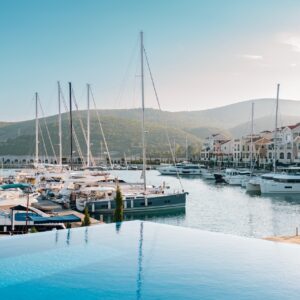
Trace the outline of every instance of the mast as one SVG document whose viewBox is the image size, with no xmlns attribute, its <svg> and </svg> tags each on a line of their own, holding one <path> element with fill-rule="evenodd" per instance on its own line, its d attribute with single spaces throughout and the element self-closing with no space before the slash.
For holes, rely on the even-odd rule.
<svg viewBox="0 0 300 300">
<path fill-rule="evenodd" d="M 142 147 L 143 167 L 142 174 L 144 186 L 144 191 L 146 191 L 146 158 L 145 139 L 145 112 L 144 93 L 144 55 L 143 36 L 143 31 L 141 31 L 140 34 L 140 44 L 141 64 L 141 88 L 142 108 Z"/>
<path fill-rule="evenodd" d="M 174 151 L 174 162 L 176 165 L 176 141 L 174 137 L 173 141 L 174 149 L 173 147 Z"/>
<path fill-rule="evenodd" d="M 278 113 L 279 97 L 280 85 L 278 82 L 277 87 L 276 104 L 275 124 L 274 139 L 274 154 L 273 165 L 273 169 L 274 173 L 276 172 L 276 168 L 277 152 L 277 137 L 278 117 Z"/>
<path fill-rule="evenodd" d="M 36 119 L 35 130 L 35 136 L 36 134 L 35 140 L 35 144 L 36 148 L 35 155 L 36 155 L 35 160 L 36 164 L 38 164 L 39 152 L 39 128 L 38 111 L 38 94 L 36 91 L 35 96 L 35 115 Z"/>
<path fill-rule="evenodd" d="M 128 170 L 128 166 L 126 154 L 124 151 L 124 161 L 126 169 Z"/>
<path fill-rule="evenodd" d="M 62 127 L 61 110 L 61 90 L 60 83 L 59 81 L 57 82 L 58 88 L 58 105 L 59 117 L 58 121 L 59 125 L 59 165 L 62 166 Z"/>
<path fill-rule="evenodd" d="M 69 98 L 70 116 L 70 163 L 71 171 L 73 168 L 73 128 L 72 111 L 72 85 L 70 81 L 69 83 Z"/>
<path fill-rule="evenodd" d="M 185 142 L 186 152 L 186 161 L 188 161 L 188 144 L 187 135 L 186 138 Z"/>
<path fill-rule="evenodd" d="M 90 165 L 90 86 L 91 85 L 87 84 L 87 167 L 91 166 Z"/>
<path fill-rule="evenodd" d="M 250 167 L 251 173 L 252 175 L 253 163 L 253 142 L 254 126 L 254 102 L 252 102 L 251 119 L 251 139 L 250 148 L 251 146 L 250 151 Z"/>
</svg>

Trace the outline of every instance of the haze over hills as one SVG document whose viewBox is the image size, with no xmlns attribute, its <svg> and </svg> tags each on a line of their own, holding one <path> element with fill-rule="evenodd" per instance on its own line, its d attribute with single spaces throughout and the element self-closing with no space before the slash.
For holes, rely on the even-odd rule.
<svg viewBox="0 0 300 300">
<path fill-rule="evenodd" d="M 251 103 L 255 102 L 255 117 L 254 126 L 257 132 L 264 130 L 272 130 L 274 126 L 275 99 L 256 99 L 207 110 L 175 112 L 161 111 L 153 109 L 146 109 L 145 113 L 147 136 L 148 155 L 158 156 L 163 153 L 168 156 L 169 146 L 166 136 L 167 130 L 173 147 L 174 139 L 178 151 L 184 152 L 186 137 L 191 147 L 190 152 L 197 152 L 200 148 L 201 140 L 212 133 L 221 132 L 228 136 L 238 137 L 250 133 Z M 103 110 L 99 111 L 110 151 L 120 157 L 124 152 L 128 155 L 138 155 L 141 151 L 141 109 L 118 109 L 116 110 Z M 21 122 L 9 123 L 0 122 L 0 155 L 34 155 L 35 119 Z M 40 137 L 40 153 L 45 156 L 45 147 L 48 155 L 52 155 L 51 148 L 44 121 L 47 123 L 55 151 L 58 152 L 58 127 L 57 116 L 52 116 L 40 120 L 40 126 L 43 133 Z M 279 126 L 300 122 L 300 101 L 288 100 L 280 100 L 279 109 Z M 96 111 L 91 111 L 91 135 L 92 151 L 94 155 L 100 155 L 101 136 Z M 74 126 L 84 154 L 86 150 L 84 138 L 79 120 L 80 115 L 84 128 L 86 127 L 86 111 L 74 112 Z M 66 112 L 62 117 L 63 129 L 63 146 L 64 156 L 69 154 L 69 117 Z"/>
</svg>

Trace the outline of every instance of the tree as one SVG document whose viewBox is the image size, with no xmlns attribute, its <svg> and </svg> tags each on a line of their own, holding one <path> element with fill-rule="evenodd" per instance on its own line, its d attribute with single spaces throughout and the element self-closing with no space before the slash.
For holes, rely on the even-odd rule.
<svg viewBox="0 0 300 300">
<path fill-rule="evenodd" d="M 82 226 L 89 226 L 91 225 L 90 216 L 88 210 L 87 206 L 86 208 L 85 206 L 84 213 L 84 219 L 82 221 Z"/>
<path fill-rule="evenodd" d="M 29 233 L 37 233 L 38 232 L 36 228 L 34 226 L 29 229 Z"/>
<path fill-rule="evenodd" d="M 116 204 L 116 207 L 114 213 L 114 222 L 122 222 L 123 220 L 123 199 L 121 191 L 119 185 L 117 187 L 115 200 Z"/>
</svg>

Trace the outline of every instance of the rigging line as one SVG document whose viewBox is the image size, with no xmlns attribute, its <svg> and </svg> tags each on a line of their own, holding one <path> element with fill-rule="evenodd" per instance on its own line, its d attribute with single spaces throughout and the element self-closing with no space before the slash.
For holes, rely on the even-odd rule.
<svg viewBox="0 0 300 300">
<path fill-rule="evenodd" d="M 87 144 L 87 137 L 83 124 L 82 119 L 79 112 L 79 109 L 75 95 L 74 89 L 72 87 L 72 99 L 75 105 L 76 111 L 78 112 L 77 116 L 82 130 L 84 139 Z"/>
<path fill-rule="evenodd" d="M 109 161 L 110 167 L 113 168 L 113 166 L 110 154 L 107 143 L 103 128 L 99 113 L 99 111 L 97 109 L 95 100 L 93 92 L 91 87 L 90 86 L 90 91 L 94 105 L 98 121 L 100 128 L 102 136 L 102 137 L 107 154 Z"/>
<path fill-rule="evenodd" d="M 138 71 L 140 67 L 139 62 L 137 62 L 136 67 L 134 79 L 133 91 L 133 95 L 132 100 L 133 98 L 132 107 L 136 107 L 136 104 L 137 100 L 136 102 L 137 92 L 137 81 L 140 76 L 139 74 L 138 76 Z"/>
<path fill-rule="evenodd" d="M 87 137 L 86 132 L 84 128 L 83 122 L 80 114 L 79 109 L 73 88 L 72 89 L 72 97 L 73 95 L 72 99 L 75 105 L 76 110 L 78 113 L 77 115 L 80 125 L 83 135 L 85 143 L 87 144 Z M 90 151 L 90 155 L 92 156 L 91 149 Z"/>
<path fill-rule="evenodd" d="M 38 126 L 39 126 L 40 133 L 42 140 L 45 153 L 46 157 L 48 160 L 49 162 L 49 158 L 46 146 L 44 137 L 42 129 L 40 124 L 40 122 Z"/>
<path fill-rule="evenodd" d="M 132 47 L 131 55 L 129 59 L 129 62 L 127 66 L 123 77 L 121 83 L 118 93 L 114 100 L 114 105 L 115 105 L 119 106 L 121 99 L 123 96 L 125 90 L 126 84 L 126 80 L 127 80 L 130 68 L 138 51 L 137 51 L 138 49 L 137 44 L 139 43 L 139 39 L 137 37 L 136 44 L 135 42 L 133 49 Z"/>
<path fill-rule="evenodd" d="M 80 146 L 77 136 L 77 135 L 75 131 L 74 124 L 73 124 L 72 128 L 73 138 L 74 136 L 75 145 L 77 149 L 79 156 L 82 162 L 84 162 L 84 159 Z M 61 90 L 61 98 L 66 112 L 68 112 L 68 106 L 67 106 L 65 98 L 63 93 Z"/>
<path fill-rule="evenodd" d="M 41 103 L 40 98 L 38 95 L 38 100 L 40 108 L 42 113 L 43 119 L 45 126 L 47 135 L 50 143 L 51 149 L 53 153 L 55 159 L 57 162 L 57 157 L 55 151 L 52 141 L 48 127 L 45 116 Z"/>
<path fill-rule="evenodd" d="M 151 81 L 153 89 L 154 89 L 155 97 L 158 104 L 159 110 L 162 111 L 158 95 L 154 80 L 150 66 L 146 50 L 143 48 L 146 60 L 146 63 L 148 68 Z M 176 165 L 175 154 L 173 151 L 169 135 L 167 130 L 166 123 L 164 127 L 165 128 L 165 132 L 166 136 L 169 146 L 171 154 L 171 155 L 174 165 Z M 177 168 L 176 167 L 176 171 L 177 179 L 178 179 L 182 190 L 183 190 L 183 185 L 179 175 Z"/>
<path fill-rule="evenodd" d="M 82 132 L 83 132 L 83 136 L 86 144 L 86 146 L 88 142 L 87 138 L 87 134 L 85 129 L 83 123 L 80 112 L 77 100 L 75 96 L 75 93 L 72 87 L 72 91 L 73 101 L 75 105 L 76 109 L 78 113 L 78 117 Z M 89 153 L 90 159 L 92 163 L 93 166 L 97 165 L 95 163 L 95 162 L 94 158 L 92 154 L 91 147 L 90 148 Z M 83 153 L 82 150 L 81 152 Z"/>
</svg>

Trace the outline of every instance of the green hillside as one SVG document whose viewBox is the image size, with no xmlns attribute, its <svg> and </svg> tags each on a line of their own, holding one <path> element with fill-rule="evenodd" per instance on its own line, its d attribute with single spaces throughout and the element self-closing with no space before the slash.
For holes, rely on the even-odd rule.
<svg viewBox="0 0 300 300">
<path fill-rule="evenodd" d="M 139 110 L 131 110 L 129 111 L 116 112 L 113 116 L 102 111 L 100 113 L 101 120 L 106 138 L 109 150 L 113 156 L 121 156 L 125 153 L 129 156 L 139 156 L 141 152 L 141 119 Z M 177 126 L 172 127 L 164 125 L 165 121 L 160 119 L 161 116 L 157 116 L 156 122 L 146 122 L 146 138 L 148 155 L 153 156 L 170 155 L 169 146 L 166 134 L 168 132 L 173 148 L 174 139 L 178 154 L 184 151 L 185 143 L 187 138 L 188 144 L 199 151 L 200 147 L 201 139 Z M 0 155 L 33 155 L 35 151 L 35 120 L 13 123 L 0 128 Z M 45 122 L 46 121 L 56 153 L 58 153 L 58 119 L 56 115 L 39 120 L 41 129 L 39 149 L 41 155 L 46 155 L 45 147 L 48 155 L 52 156 L 53 153 L 46 129 Z M 91 148 L 94 156 L 100 156 L 102 137 L 96 111 L 91 111 Z M 80 116 L 85 130 L 86 128 L 86 111 L 82 111 L 73 113 L 73 122 L 83 154 L 86 155 L 86 145 L 79 119 Z M 62 121 L 63 145 L 63 152 L 64 156 L 69 155 L 70 149 L 69 114 L 62 114 Z M 105 151 L 103 142 L 101 151 Z"/>
<path fill-rule="evenodd" d="M 229 137 L 238 137 L 250 133 L 250 121 L 251 103 L 255 102 L 255 132 L 273 128 L 274 121 L 275 99 L 259 99 L 251 100 L 212 109 L 199 111 L 171 112 L 152 109 L 146 109 L 145 114 L 147 137 L 147 156 L 157 157 L 164 156 L 170 156 L 169 146 L 166 134 L 167 130 L 173 148 L 176 147 L 177 155 L 184 155 L 185 151 L 186 137 L 190 148 L 190 153 L 199 154 L 201 142 L 204 138 L 214 133 L 220 132 Z M 114 110 L 99 110 L 109 149 L 113 157 L 121 157 L 124 153 L 128 156 L 139 156 L 141 152 L 141 109 L 116 109 Z M 35 150 L 35 119 L 21 122 L 9 123 L 0 122 L 0 155 L 33 155 Z M 51 116 L 40 120 L 42 135 L 40 135 L 40 154 L 45 156 L 45 148 L 49 156 L 53 155 L 48 138 L 44 121 L 47 123 L 56 153 L 58 153 L 58 116 Z M 285 125 L 292 124 L 300 121 L 300 102 L 291 100 L 280 100 L 279 109 L 279 124 Z M 94 156 L 100 156 L 102 138 L 96 112 L 91 110 L 91 134 L 92 152 Z M 80 115 L 85 129 L 86 127 L 87 111 L 81 111 L 73 113 L 74 125 L 83 154 L 86 155 L 86 146 L 79 120 Z M 63 122 L 63 152 L 65 157 L 70 154 L 69 114 L 65 113 L 62 117 Z M 106 150 L 102 146 L 102 153 Z"/>
</svg>

